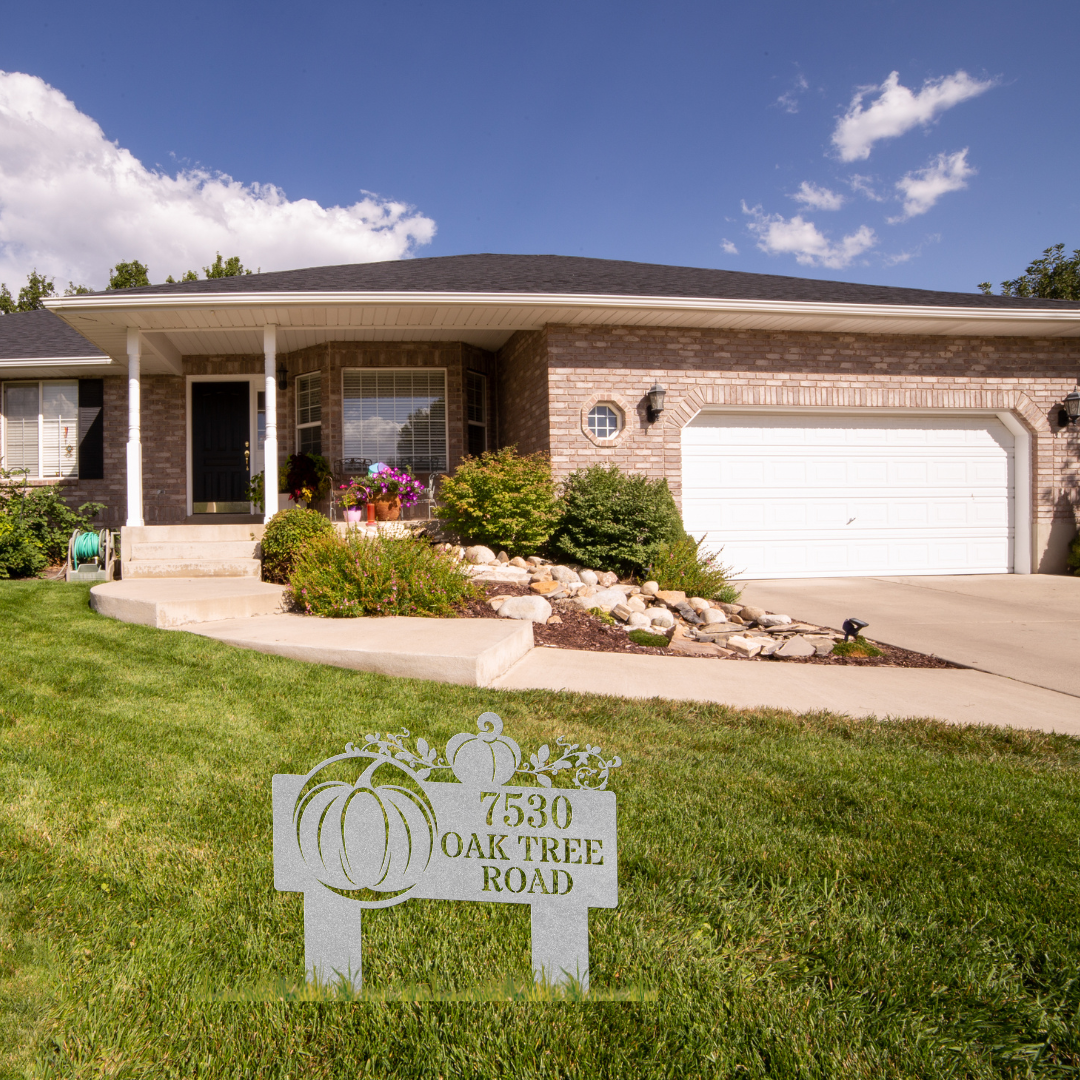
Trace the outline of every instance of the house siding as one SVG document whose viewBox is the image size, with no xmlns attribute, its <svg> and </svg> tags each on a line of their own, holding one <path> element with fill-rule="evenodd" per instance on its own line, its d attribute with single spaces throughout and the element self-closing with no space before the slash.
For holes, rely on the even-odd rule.
<svg viewBox="0 0 1080 1080">
<path fill-rule="evenodd" d="M 516 445 L 519 452 L 526 454 L 551 450 L 548 335 L 546 329 L 514 334 L 498 353 L 499 378 L 498 382 L 499 446 Z"/>
</svg>

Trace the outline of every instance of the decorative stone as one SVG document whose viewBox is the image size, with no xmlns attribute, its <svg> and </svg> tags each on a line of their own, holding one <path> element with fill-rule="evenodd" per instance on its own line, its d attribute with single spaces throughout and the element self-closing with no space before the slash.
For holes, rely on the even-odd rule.
<svg viewBox="0 0 1080 1080">
<path fill-rule="evenodd" d="M 530 556 L 525 560 L 527 564 L 535 566 L 541 565 L 546 561 L 540 557 L 536 556 Z"/>
<path fill-rule="evenodd" d="M 484 565 L 492 563 L 496 561 L 496 555 L 490 548 L 480 545 L 476 545 L 466 549 L 464 555 L 466 561 L 474 565 Z"/>
<path fill-rule="evenodd" d="M 641 586 L 642 593 L 651 596 L 655 596 L 660 591 L 658 582 L 652 581 L 647 581 Z"/>
<path fill-rule="evenodd" d="M 579 572 L 579 577 L 581 581 L 587 585 L 594 586 L 598 585 L 598 576 L 596 572 L 592 570 L 586 569 Z"/>
<path fill-rule="evenodd" d="M 604 610 L 609 611 L 617 605 L 624 602 L 625 596 L 623 592 L 617 589 L 611 588 L 607 588 L 597 592 L 589 599 L 596 602 L 592 605 L 601 608 Z"/>
<path fill-rule="evenodd" d="M 530 588 L 533 592 L 543 596 L 548 596 L 552 598 L 565 595 L 565 591 L 563 587 L 559 582 L 553 581 L 538 581 L 531 584 Z"/>
<path fill-rule="evenodd" d="M 655 594 L 657 599 L 665 603 L 670 607 L 674 608 L 677 604 L 685 602 L 686 598 L 685 592 L 674 590 L 660 590 Z"/>
<path fill-rule="evenodd" d="M 777 649 L 774 655 L 780 658 L 801 658 L 815 655 L 816 651 L 814 646 L 801 636 L 797 635 L 783 642 Z"/>
<path fill-rule="evenodd" d="M 509 595 L 500 595 L 489 598 L 488 603 L 492 610 L 497 611 L 505 600 L 509 599 Z"/>
<path fill-rule="evenodd" d="M 578 573 L 564 566 L 557 565 L 550 568 L 551 577 L 555 580 L 564 583 L 577 582 L 581 580 Z"/>
<path fill-rule="evenodd" d="M 510 558 L 505 551 L 500 551 L 496 557 L 498 562 L 506 564 L 510 562 Z"/>
<path fill-rule="evenodd" d="M 735 635 L 728 638 L 726 647 L 737 654 L 747 658 L 751 658 L 757 655 L 761 652 L 762 646 L 759 641 L 745 637 Z"/>
<path fill-rule="evenodd" d="M 739 626 L 745 625 L 744 620 L 737 614 L 728 613 L 728 622 Z"/>
<path fill-rule="evenodd" d="M 692 625 L 702 625 L 702 620 L 689 604 L 685 602 L 674 604 L 674 610 L 688 623 Z"/>
<path fill-rule="evenodd" d="M 725 622 L 712 621 L 706 623 L 700 628 L 702 632 L 709 634 L 735 633 L 739 632 L 738 628 L 732 626 Z M 709 614 L 716 614 L 714 611 Z"/>
<path fill-rule="evenodd" d="M 714 605 L 730 616 L 740 614 L 742 610 L 742 605 L 732 603 L 720 602 Z"/>
<path fill-rule="evenodd" d="M 723 650 L 711 643 L 681 639 L 673 639 L 669 645 L 670 652 L 676 655 L 691 656 L 703 656 L 714 657 L 722 654 Z"/>
<path fill-rule="evenodd" d="M 748 606 L 744 606 L 739 614 L 744 623 L 756 622 L 765 616 L 766 612 L 762 609 Z"/>
<path fill-rule="evenodd" d="M 706 610 L 711 606 L 708 601 L 700 597 L 691 597 L 686 602 L 696 613 L 700 613 Z"/>
<path fill-rule="evenodd" d="M 643 628 L 651 626 L 649 618 L 644 612 L 638 611 L 631 611 L 627 620 L 627 625 L 628 629 Z"/>
<path fill-rule="evenodd" d="M 562 623 L 563 621 L 560 616 L 556 614 L 549 617 L 547 621 L 547 625 L 557 625 Z"/>
<path fill-rule="evenodd" d="M 545 624 L 553 614 L 551 606 L 544 597 L 537 595 L 510 597 L 499 607 L 498 616 L 519 620 Z"/>
<path fill-rule="evenodd" d="M 757 620 L 759 625 L 764 628 L 769 628 L 782 625 L 790 625 L 792 621 L 791 617 L 787 615 L 775 614 L 766 614 Z"/>
<path fill-rule="evenodd" d="M 632 613 L 630 608 L 624 603 L 619 602 L 611 610 L 611 614 L 621 621 L 627 621 Z"/>
<path fill-rule="evenodd" d="M 584 597 L 595 596 L 598 590 L 595 585 L 582 584 L 582 587 L 578 590 L 575 595 Z"/>
<path fill-rule="evenodd" d="M 548 581 L 553 580 L 552 574 L 549 568 L 540 568 L 533 571 L 530 576 L 530 581 Z"/>
<path fill-rule="evenodd" d="M 598 581 L 596 583 L 605 588 L 610 588 L 618 583 L 618 575 L 612 572 L 602 572 L 597 575 Z"/>
<path fill-rule="evenodd" d="M 763 642 L 759 656 L 766 657 L 773 655 L 778 650 L 780 643 L 775 640 L 771 640 Z M 756 639 L 760 641 L 762 639 Z"/>
<path fill-rule="evenodd" d="M 660 607 L 654 607 L 647 610 L 646 614 L 652 626 L 663 629 L 667 629 L 675 626 L 675 620 L 673 615 L 668 609 Z"/>
<path fill-rule="evenodd" d="M 529 566 L 522 557 L 518 556 L 509 560 L 510 565 L 520 568 L 526 568 Z"/>
<path fill-rule="evenodd" d="M 712 607 L 708 607 L 703 610 L 698 612 L 704 624 L 708 625 L 714 623 L 724 623 L 728 620 L 726 614 L 718 608 Z"/>
<path fill-rule="evenodd" d="M 627 605 L 632 611 L 639 612 L 644 612 L 646 609 L 645 601 L 639 596 L 631 596 L 627 601 Z"/>
</svg>

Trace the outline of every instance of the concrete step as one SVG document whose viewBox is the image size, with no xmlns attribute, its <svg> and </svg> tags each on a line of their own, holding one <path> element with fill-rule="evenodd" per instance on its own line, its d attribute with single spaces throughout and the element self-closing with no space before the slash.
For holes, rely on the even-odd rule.
<svg viewBox="0 0 1080 1080">
<path fill-rule="evenodd" d="M 214 561 L 258 558 L 259 542 L 248 539 L 228 541 L 204 541 L 134 542 L 128 556 L 131 561 L 149 560 Z"/>
<path fill-rule="evenodd" d="M 139 527 L 124 526 L 121 531 L 122 546 L 126 549 L 129 544 L 153 543 L 259 541 L 266 527 L 260 523 L 248 524 L 143 526 Z"/>
<path fill-rule="evenodd" d="M 210 580 L 204 577 L 182 579 L 126 580 L 98 585 L 91 588 L 90 605 L 100 614 L 127 622 L 167 629 L 198 623 L 272 615 L 281 610 L 284 587 L 248 578 L 235 578 L 231 580 Z"/>
<path fill-rule="evenodd" d="M 137 559 L 122 561 L 122 576 L 125 580 L 154 578 L 159 579 L 182 578 L 234 578 L 258 580 L 261 576 L 261 561 L 257 559 L 220 559 L 212 560 L 190 559 Z"/>
</svg>

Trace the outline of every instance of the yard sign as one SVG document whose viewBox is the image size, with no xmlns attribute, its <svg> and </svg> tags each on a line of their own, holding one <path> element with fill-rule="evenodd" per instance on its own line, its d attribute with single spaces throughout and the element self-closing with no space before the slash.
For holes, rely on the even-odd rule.
<svg viewBox="0 0 1080 1080">
<path fill-rule="evenodd" d="M 530 904 L 534 977 L 558 983 L 575 976 L 588 989 L 588 908 L 617 906 L 616 799 L 606 788 L 610 770 L 622 764 L 618 757 L 605 761 L 600 747 L 556 741 L 555 753 L 545 744 L 523 764 L 519 744 L 502 734 L 502 719 L 490 712 L 479 716 L 476 733 L 459 733 L 448 742 L 444 759 L 421 737 L 408 749 L 409 732 L 367 736 L 363 744 L 322 762 L 306 775 L 278 774 L 273 777 L 274 863 L 276 889 L 304 892 L 305 960 L 307 980 L 327 984 L 343 979 L 359 990 L 361 982 L 361 919 L 364 908 L 383 908 L 415 898 Z M 516 787 L 506 784 L 516 773 L 531 776 L 540 786 Z M 565 770 L 575 787 L 554 789 L 551 777 Z M 430 780 L 432 773 L 452 774 L 455 780 Z"/>
</svg>

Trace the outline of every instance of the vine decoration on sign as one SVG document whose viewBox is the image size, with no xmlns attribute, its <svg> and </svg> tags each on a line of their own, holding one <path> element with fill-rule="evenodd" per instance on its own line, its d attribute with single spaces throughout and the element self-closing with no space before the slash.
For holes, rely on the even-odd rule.
<svg viewBox="0 0 1080 1080">
<path fill-rule="evenodd" d="M 361 745 L 346 744 L 345 757 L 379 758 L 406 766 L 420 780 L 425 780 L 435 771 L 449 770 L 463 783 L 505 783 L 515 774 L 531 775 L 542 787 L 553 787 L 553 777 L 566 772 L 576 787 L 591 790 L 605 790 L 612 770 L 623 765 L 618 755 L 607 759 L 601 747 L 587 743 L 583 746 L 558 736 L 553 751 L 550 744 L 544 744 L 523 763 L 519 744 L 502 733 L 502 719 L 489 711 L 481 715 L 477 722 L 478 734 L 464 733 L 454 736 L 448 743 L 444 757 L 423 738 L 416 738 L 415 749 L 406 744 L 411 732 L 404 728 L 398 733 L 368 734 Z"/>
</svg>

